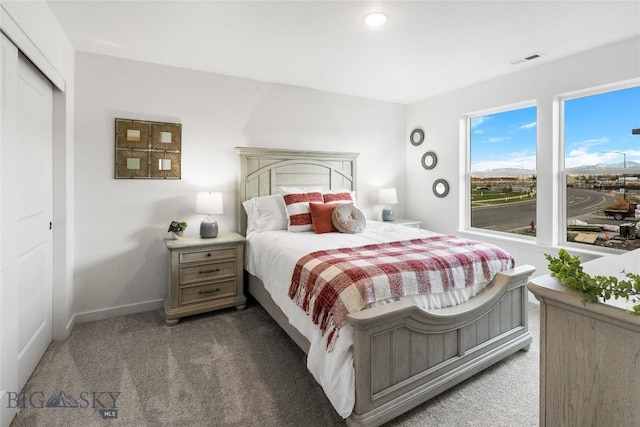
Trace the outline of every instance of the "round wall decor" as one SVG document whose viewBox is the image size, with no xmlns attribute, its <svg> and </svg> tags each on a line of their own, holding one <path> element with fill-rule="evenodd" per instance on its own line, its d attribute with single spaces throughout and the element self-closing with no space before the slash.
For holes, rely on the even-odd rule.
<svg viewBox="0 0 640 427">
<path fill-rule="evenodd" d="M 433 183 L 433 187 L 432 187 L 434 194 L 438 197 L 442 198 L 447 196 L 449 191 L 449 186 L 448 182 L 444 179 L 438 179 Z"/>
<path fill-rule="evenodd" d="M 410 137 L 410 141 L 412 145 L 417 146 L 418 146 L 423 143 L 425 137 L 424 132 L 422 129 L 416 128 L 411 132 Z"/>
<path fill-rule="evenodd" d="M 422 165 L 425 169 L 430 170 L 435 168 L 437 164 L 437 159 L 438 161 L 436 154 L 432 151 L 428 151 L 422 156 L 422 160 L 421 161 Z"/>
</svg>

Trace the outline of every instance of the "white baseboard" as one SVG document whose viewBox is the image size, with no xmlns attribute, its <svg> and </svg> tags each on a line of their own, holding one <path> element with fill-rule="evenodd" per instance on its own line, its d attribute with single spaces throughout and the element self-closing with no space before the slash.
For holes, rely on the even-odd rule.
<svg viewBox="0 0 640 427">
<path fill-rule="evenodd" d="M 83 323 L 101 320 L 126 315 L 156 310 L 162 308 L 164 305 L 164 300 L 160 299 L 141 303 L 130 304 L 121 306 L 86 312 L 80 313 L 75 313 L 69 323 L 70 327 L 72 327 L 77 323 Z"/>
<path fill-rule="evenodd" d="M 64 329 L 65 337 L 68 337 L 70 334 L 76 322 L 76 318 L 75 314 L 73 315 L 72 315 L 68 323 L 67 324 Z"/>
</svg>

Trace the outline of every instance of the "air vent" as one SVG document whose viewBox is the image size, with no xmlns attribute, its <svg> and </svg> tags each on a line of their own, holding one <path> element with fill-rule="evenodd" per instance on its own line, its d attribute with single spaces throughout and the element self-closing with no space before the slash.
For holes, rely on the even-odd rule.
<svg viewBox="0 0 640 427">
<path fill-rule="evenodd" d="M 640 135 L 640 128 L 635 128 L 637 129 L 632 129 L 632 135 Z"/>
<path fill-rule="evenodd" d="M 509 64 L 514 65 L 537 59 L 544 55 L 543 53 L 538 52 L 534 52 L 522 58 L 519 58 L 509 62 Z"/>
</svg>

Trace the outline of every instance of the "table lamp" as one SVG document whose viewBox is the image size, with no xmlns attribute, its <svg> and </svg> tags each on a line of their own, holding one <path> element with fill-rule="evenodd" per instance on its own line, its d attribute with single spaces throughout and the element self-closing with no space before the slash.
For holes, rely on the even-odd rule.
<svg viewBox="0 0 640 427">
<path fill-rule="evenodd" d="M 205 238 L 215 238 L 218 234 L 218 225 L 216 220 L 210 215 L 223 214 L 223 208 L 222 193 L 218 192 L 199 192 L 197 196 L 195 209 L 195 213 L 207 215 L 207 217 L 201 222 L 200 231 L 200 237 Z"/>
<path fill-rule="evenodd" d="M 378 203 L 386 205 L 382 212 L 382 221 L 394 221 L 395 215 L 393 210 L 390 205 L 398 203 L 397 196 L 395 188 L 383 188 L 379 189 L 378 196 Z"/>
</svg>

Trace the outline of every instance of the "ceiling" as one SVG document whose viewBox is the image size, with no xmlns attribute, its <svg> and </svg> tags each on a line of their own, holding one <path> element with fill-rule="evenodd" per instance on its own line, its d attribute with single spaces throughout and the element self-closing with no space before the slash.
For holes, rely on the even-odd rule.
<svg viewBox="0 0 640 427">
<path fill-rule="evenodd" d="M 279 83 L 362 97 L 402 103 L 409 103 L 600 46 L 640 35 L 640 1 L 376 1 L 99 1 L 71 1 L 49 0 L 50 7 L 77 50 L 275 83 Z M 371 28 L 363 23 L 364 14 L 373 11 L 384 11 L 390 19 L 383 27 Z M 537 52 L 543 54 L 540 58 L 513 65 L 509 63 Z"/>
</svg>

